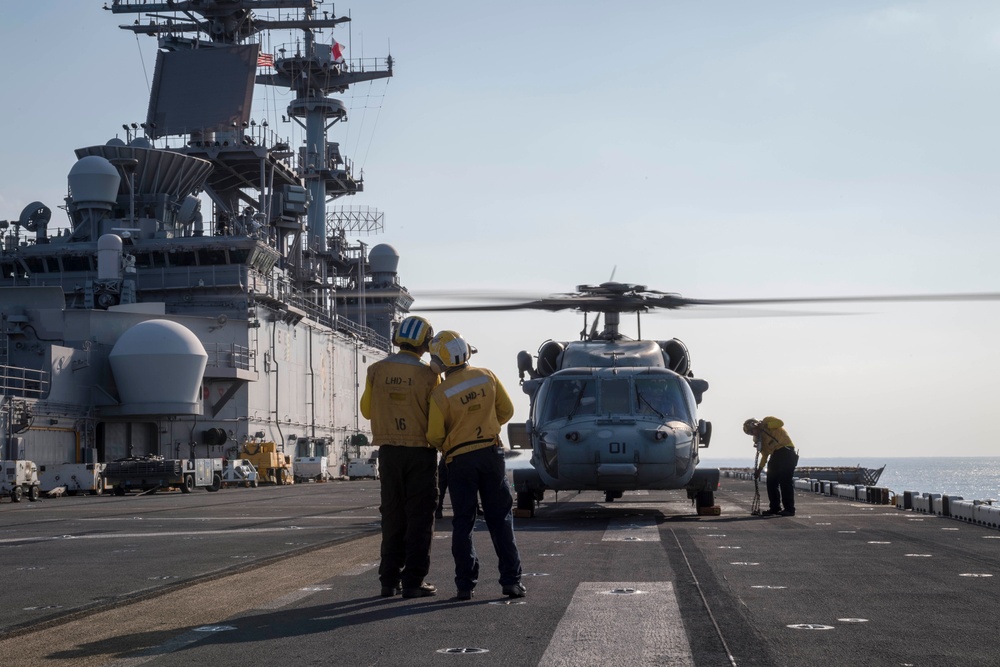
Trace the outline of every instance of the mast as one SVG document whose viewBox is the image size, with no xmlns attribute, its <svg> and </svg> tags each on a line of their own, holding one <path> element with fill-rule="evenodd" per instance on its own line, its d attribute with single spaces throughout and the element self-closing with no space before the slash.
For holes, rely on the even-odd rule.
<svg viewBox="0 0 1000 667">
<path fill-rule="evenodd" d="M 144 132 L 149 139 L 187 134 L 186 145 L 172 150 L 212 162 L 216 167 L 205 181 L 204 192 L 212 201 L 224 228 L 245 231 L 278 250 L 283 259 L 281 264 L 295 288 L 305 295 L 311 306 L 332 314 L 336 307 L 335 293 L 351 294 L 343 303 L 363 297 L 367 271 L 359 266 L 356 246 L 347 246 L 343 233 L 356 221 L 350 215 L 326 210 L 331 202 L 363 191 L 363 177 L 327 134 L 335 124 L 348 120 L 345 103 L 330 95 L 346 92 L 351 85 L 392 76 L 393 59 L 344 59 L 335 38 L 321 39 L 320 32 L 350 22 L 350 17 L 319 13 L 313 0 L 174 0 L 170 2 L 115 0 L 108 9 L 117 14 L 146 14 L 145 18 L 119 28 L 158 38 L 157 73 Z M 276 136 L 265 122 L 256 126 L 248 114 L 254 85 L 271 86 L 294 94 L 282 119 L 301 128 L 305 141 L 296 147 Z M 394 285 L 396 299 L 378 333 L 389 333 L 392 321 L 413 302 L 405 289 Z M 298 36 L 266 53 L 260 51 L 260 33 L 274 30 L 289 31 Z M 210 109 L 199 89 L 226 100 Z M 376 220 L 363 225 L 364 232 L 381 227 L 381 214 L 364 213 Z M 260 13 L 264 10 L 279 10 L 274 18 Z M 347 316 L 357 321 L 357 308 Z"/>
<path fill-rule="evenodd" d="M 392 59 L 389 55 L 382 66 L 378 62 L 353 64 L 333 56 L 333 46 L 316 42 L 316 31 L 350 22 L 350 17 L 315 16 L 316 8 L 314 0 L 197 0 L 162 2 L 115 0 L 110 8 L 113 13 L 143 13 L 151 15 L 150 22 L 119 26 L 138 34 L 159 35 L 162 48 L 202 48 L 198 39 L 179 39 L 177 35 L 190 32 L 205 36 L 214 44 L 236 45 L 254 40 L 264 30 L 300 30 L 303 38 L 301 51 L 297 45 L 293 54 L 283 47 L 273 59 L 274 72 L 256 75 L 255 83 L 288 89 L 296 94 L 287 109 L 288 118 L 300 125 L 305 133 L 305 145 L 300 149 L 298 172 L 306 183 L 310 198 L 306 220 L 307 244 L 310 250 L 322 254 L 327 250 L 326 205 L 328 201 L 363 191 L 363 178 L 354 174 L 352 166 L 341 156 L 338 143 L 328 142 L 327 132 L 334 124 L 347 119 L 347 109 L 341 101 L 327 96 L 332 92 L 344 92 L 353 84 L 392 76 Z M 301 18 L 262 19 L 253 12 L 266 9 L 302 9 Z M 182 13 L 186 18 L 166 18 L 152 15 L 159 12 Z"/>
</svg>

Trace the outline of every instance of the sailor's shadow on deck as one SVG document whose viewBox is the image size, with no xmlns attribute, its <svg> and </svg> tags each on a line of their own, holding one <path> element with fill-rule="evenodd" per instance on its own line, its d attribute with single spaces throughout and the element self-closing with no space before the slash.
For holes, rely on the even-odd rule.
<svg viewBox="0 0 1000 667">
<path fill-rule="evenodd" d="M 444 607 L 461 604 L 448 597 L 435 597 L 417 602 L 405 601 L 398 597 L 389 599 L 365 597 L 293 609 L 285 609 L 255 614 L 252 610 L 244 615 L 220 621 L 217 626 L 233 626 L 234 630 L 205 633 L 204 638 L 172 647 L 171 641 L 199 626 L 163 631 L 124 634 L 80 645 L 72 650 L 58 652 L 47 655 L 47 659 L 73 659 L 104 655 L 119 659 L 161 655 L 181 651 L 189 645 L 224 644 L 241 644 L 300 636 L 333 631 L 339 628 L 434 612 Z"/>
<path fill-rule="evenodd" d="M 46 655 L 44 659 L 55 660 L 67 660 L 106 655 L 116 659 L 158 655 L 168 652 L 160 648 L 168 642 L 183 633 L 194 628 L 154 631 L 126 634 L 110 637 L 96 641 L 80 644 L 72 649 L 59 651 Z"/>
</svg>

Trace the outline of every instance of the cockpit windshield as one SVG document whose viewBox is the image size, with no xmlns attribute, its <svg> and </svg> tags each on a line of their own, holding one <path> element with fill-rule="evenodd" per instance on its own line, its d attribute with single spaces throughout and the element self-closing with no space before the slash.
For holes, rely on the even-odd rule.
<svg viewBox="0 0 1000 667">
<path fill-rule="evenodd" d="M 585 378 L 570 378 L 553 380 L 548 392 L 543 417 L 544 421 L 562 417 L 571 417 L 577 415 L 593 415 L 597 413 L 597 379 L 590 377 Z"/>
<path fill-rule="evenodd" d="M 691 423 L 692 419 L 693 399 L 682 378 L 674 375 L 661 374 L 643 375 L 629 377 L 576 377 L 552 378 L 545 394 L 540 417 L 542 421 L 586 415 L 624 415 L 655 418 L 661 420 L 674 419 Z"/>
<path fill-rule="evenodd" d="M 672 418 L 690 422 L 690 410 L 679 380 L 673 377 L 665 376 L 637 377 L 633 379 L 634 387 L 634 409 L 638 415 L 652 415 L 662 418 Z"/>
</svg>

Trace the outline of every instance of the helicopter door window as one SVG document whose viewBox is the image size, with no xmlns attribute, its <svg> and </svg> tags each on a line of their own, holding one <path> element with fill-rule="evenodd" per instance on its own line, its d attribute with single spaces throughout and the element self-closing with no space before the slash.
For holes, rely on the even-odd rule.
<svg viewBox="0 0 1000 667">
<path fill-rule="evenodd" d="M 594 380 L 589 378 L 576 378 L 574 379 L 561 379 L 552 381 L 547 400 L 547 408 L 544 415 L 544 421 L 560 418 L 570 418 L 576 415 L 592 415 L 596 413 L 596 384 Z"/>
<path fill-rule="evenodd" d="M 631 414 L 631 404 L 628 379 L 606 379 L 601 382 L 601 412 L 609 414 Z"/>
</svg>

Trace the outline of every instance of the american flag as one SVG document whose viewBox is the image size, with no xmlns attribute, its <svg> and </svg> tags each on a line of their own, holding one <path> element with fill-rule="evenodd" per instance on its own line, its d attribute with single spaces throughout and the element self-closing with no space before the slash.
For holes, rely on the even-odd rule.
<svg viewBox="0 0 1000 667">
<path fill-rule="evenodd" d="M 268 53 L 258 54 L 257 61 L 257 67 L 273 67 L 274 65 L 273 55 Z"/>
</svg>

